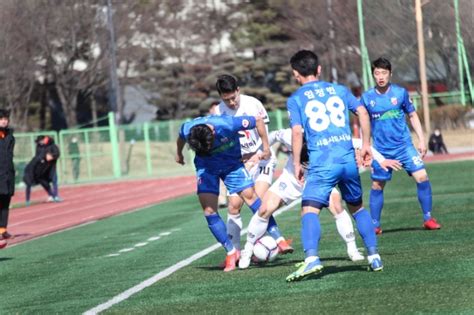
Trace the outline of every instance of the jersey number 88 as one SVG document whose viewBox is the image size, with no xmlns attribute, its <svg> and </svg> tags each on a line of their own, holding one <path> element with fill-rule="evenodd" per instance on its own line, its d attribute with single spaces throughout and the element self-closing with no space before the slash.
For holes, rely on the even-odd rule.
<svg viewBox="0 0 474 315">
<path fill-rule="evenodd" d="M 331 123 L 338 127 L 345 127 L 345 106 L 343 102 L 340 97 L 336 96 L 332 96 L 328 98 L 325 104 L 317 100 L 312 100 L 307 103 L 305 109 L 305 113 L 309 120 L 309 124 L 312 129 L 316 131 L 322 131 L 327 129 Z"/>
</svg>

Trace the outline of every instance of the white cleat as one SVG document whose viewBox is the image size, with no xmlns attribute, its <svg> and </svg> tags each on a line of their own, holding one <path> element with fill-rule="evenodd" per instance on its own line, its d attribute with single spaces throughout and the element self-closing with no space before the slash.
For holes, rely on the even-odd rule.
<svg viewBox="0 0 474 315">
<path fill-rule="evenodd" d="M 365 257 L 357 250 L 353 251 L 348 251 L 348 255 L 351 261 L 356 262 L 365 260 Z"/>
<path fill-rule="evenodd" d="M 245 249 L 241 251 L 241 254 L 240 259 L 238 265 L 240 269 L 246 269 L 249 267 L 253 253 L 253 250 L 249 250 Z"/>
</svg>

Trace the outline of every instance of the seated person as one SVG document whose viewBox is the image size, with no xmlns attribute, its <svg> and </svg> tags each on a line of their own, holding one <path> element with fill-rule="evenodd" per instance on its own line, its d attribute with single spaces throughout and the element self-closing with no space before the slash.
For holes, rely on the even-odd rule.
<svg viewBox="0 0 474 315">
<path fill-rule="evenodd" d="M 439 129 L 437 128 L 436 128 L 429 138 L 428 145 L 429 150 L 433 152 L 433 154 L 448 154 L 448 152 L 441 133 Z"/>
</svg>

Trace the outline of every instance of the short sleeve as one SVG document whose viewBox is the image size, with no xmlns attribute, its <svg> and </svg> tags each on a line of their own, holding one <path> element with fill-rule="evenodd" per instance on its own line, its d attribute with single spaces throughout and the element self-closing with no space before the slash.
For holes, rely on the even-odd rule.
<svg viewBox="0 0 474 315">
<path fill-rule="evenodd" d="M 244 130 L 252 129 L 256 127 L 256 118 L 252 116 L 239 116 L 237 117 L 233 116 L 232 118 L 232 122 L 233 126 L 232 127 L 233 131 L 237 131 Z"/>
<path fill-rule="evenodd" d="M 405 89 L 403 89 L 404 93 L 403 94 L 403 101 L 402 108 L 405 113 L 409 114 L 415 111 L 416 110 L 410 97 L 409 96 L 408 91 Z"/>
<path fill-rule="evenodd" d="M 179 137 L 183 140 L 186 140 L 185 129 L 186 122 L 185 124 L 184 122 L 181 126 L 179 133 Z"/>
<path fill-rule="evenodd" d="M 296 125 L 298 125 L 302 126 L 302 121 L 301 116 L 296 99 L 294 98 L 296 97 L 290 97 L 287 101 L 287 107 L 290 125 L 290 127 L 292 127 Z"/>
</svg>

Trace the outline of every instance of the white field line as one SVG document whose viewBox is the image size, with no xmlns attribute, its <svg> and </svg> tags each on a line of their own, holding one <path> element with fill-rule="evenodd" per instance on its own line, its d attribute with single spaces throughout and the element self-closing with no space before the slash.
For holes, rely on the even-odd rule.
<svg viewBox="0 0 474 315">
<path fill-rule="evenodd" d="M 127 299 L 131 296 L 154 284 L 160 280 L 187 266 L 193 262 L 205 256 L 221 247 L 221 243 L 217 243 L 175 264 L 147 279 L 135 286 L 117 295 L 108 301 L 93 308 L 83 313 L 85 315 L 90 315 L 97 314 Z M 274 213 L 274 217 L 292 208 L 301 201 L 299 199 L 280 209 Z M 241 235 L 246 234 L 247 230 L 245 229 L 241 231 Z"/>
</svg>

